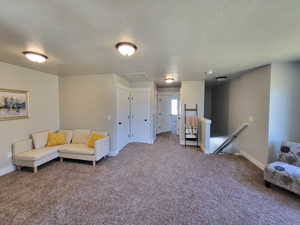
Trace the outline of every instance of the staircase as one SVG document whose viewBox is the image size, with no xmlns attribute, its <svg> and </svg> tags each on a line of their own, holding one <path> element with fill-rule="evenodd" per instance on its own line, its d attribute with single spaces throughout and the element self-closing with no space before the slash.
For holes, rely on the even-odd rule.
<svg viewBox="0 0 300 225">
<path fill-rule="evenodd" d="M 214 155 L 215 153 L 215 155 L 224 153 L 225 148 L 228 147 L 240 134 L 250 125 L 247 123 L 245 123 L 240 126 L 242 127 L 240 127 L 229 136 L 230 137 L 224 138 L 224 141 L 219 145 L 213 153 Z"/>
</svg>

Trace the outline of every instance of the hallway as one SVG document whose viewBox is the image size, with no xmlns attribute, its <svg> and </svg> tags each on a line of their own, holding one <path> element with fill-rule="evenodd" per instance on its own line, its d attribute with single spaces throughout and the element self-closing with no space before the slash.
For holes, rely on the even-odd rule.
<svg viewBox="0 0 300 225">
<path fill-rule="evenodd" d="M 241 157 L 227 155 L 220 156 L 206 155 L 192 148 L 185 148 L 179 145 L 177 137 L 166 133 L 159 136 L 154 145 L 135 143 L 130 144 L 116 157 L 108 158 L 99 162 L 95 168 L 85 163 L 70 161 L 61 162 L 53 161 L 44 166 L 37 174 L 25 171 L 17 171 L 0 178 L 0 217 L 1 225 L 22 224 L 26 225 L 31 224 L 120 224 L 134 225 L 189 224 L 225 225 L 234 224 L 245 225 L 266 224 L 270 225 L 297 224 L 300 219 L 300 202 L 297 196 L 277 188 L 266 189 L 263 184 L 262 172 L 249 162 Z"/>
</svg>

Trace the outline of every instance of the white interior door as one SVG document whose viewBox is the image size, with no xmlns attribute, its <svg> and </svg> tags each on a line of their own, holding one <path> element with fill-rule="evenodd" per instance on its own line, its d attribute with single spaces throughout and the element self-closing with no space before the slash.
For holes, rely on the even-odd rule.
<svg viewBox="0 0 300 225">
<path fill-rule="evenodd" d="M 159 95 L 158 98 L 158 125 L 157 123 L 158 130 L 157 128 L 158 132 L 159 133 L 171 131 L 171 96 L 165 95 Z"/>
<path fill-rule="evenodd" d="M 129 99 L 130 95 L 130 91 L 127 89 L 122 87 L 118 87 L 117 92 L 117 141 L 118 151 L 121 151 L 130 141 L 130 103 Z"/>
<path fill-rule="evenodd" d="M 132 106 L 131 104 L 132 112 L 132 141 L 136 142 L 140 142 L 149 143 L 150 126 L 150 91 L 146 89 L 140 89 L 136 90 L 132 90 Z"/>
</svg>

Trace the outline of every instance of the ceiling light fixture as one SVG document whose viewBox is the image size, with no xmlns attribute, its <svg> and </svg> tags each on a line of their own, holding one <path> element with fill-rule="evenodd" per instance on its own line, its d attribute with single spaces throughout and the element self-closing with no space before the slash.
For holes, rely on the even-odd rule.
<svg viewBox="0 0 300 225">
<path fill-rule="evenodd" d="M 217 79 L 216 80 L 221 82 L 222 81 L 228 80 L 226 79 L 229 77 L 225 76 L 219 76 L 215 78 Z"/>
<path fill-rule="evenodd" d="M 115 46 L 120 53 L 125 56 L 130 56 L 134 54 L 137 50 L 137 46 L 132 43 L 126 42 L 119 42 L 121 43 L 117 43 L 116 46 Z"/>
<path fill-rule="evenodd" d="M 213 70 L 209 70 L 205 73 L 208 75 L 212 75 L 214 73 Z"/>
<path fill-rule="evenodd" d="M 171 75 L 167 75 L 165 79 L 165 82 L 169 84 L 174 82 L 175 80 L 173 76 Z"/>
<path fill-rule="evenodd" d="M 33 62 L 40 63 L 44 63 L 48 58 L 47 56 L 43 54 L 30 51 L 24 51 L 23 53 L 27 59 Z"/>
</svg>

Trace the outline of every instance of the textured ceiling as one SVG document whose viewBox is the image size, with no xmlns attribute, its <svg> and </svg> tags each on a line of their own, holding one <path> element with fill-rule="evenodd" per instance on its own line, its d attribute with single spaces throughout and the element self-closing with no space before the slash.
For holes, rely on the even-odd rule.
<svg viewBox="0 0 300 225">
<path fill-rule="evenodd" d="M 300 56 L 300 0 L 174 0 L 68 0 L 53 0 L 49 1 L 31 0 L 22 1 L 18 0 L 1 1 L 0 16 L 0 61 L 6 62 L 60 75 L 76 75 L 109 73 L 126 74 L 134 74 L 141 73 L 146 74 L 147 78 L 163 85 L 164 74 L 172 72 L 178 74 L 178 80 L 196 80 L 213 78 L 204 74 L 211 68 L 219 75 L 234 73 L 274 61 L 299 60 Z M 34 50 L 42 52 L 50 57 L 46 64 L 39 65 L 28 62 L 20 53 L 25 50 Z M 114 47 L 116 43 L 122 41 L 130 41 L 135 43 L 139 48 L 136 54 L 130 57 L 121 56 Z"/>
</svg>

